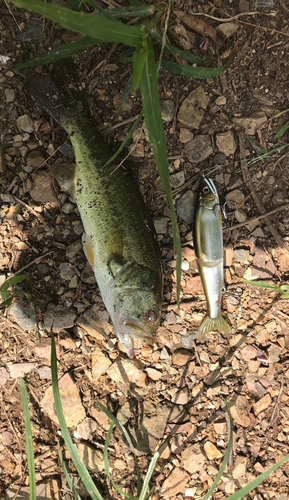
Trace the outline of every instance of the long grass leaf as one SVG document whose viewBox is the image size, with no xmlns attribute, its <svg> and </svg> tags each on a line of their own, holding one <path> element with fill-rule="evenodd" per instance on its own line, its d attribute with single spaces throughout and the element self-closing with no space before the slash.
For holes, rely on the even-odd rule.
<svg viewBox="0 0 289 500">
<path fill-rule="evenodd" d="M 182 75 L 202 79 L 214 78 L 223 72 L 226 68 L 215 68 L 197 67 L 187 66 L 182 64 L 169 61 L 162 61 L 162 67 L 166 70 L 172 73 L 178 75 Z"/>
<path fill-rule="evenodd" d="M 185 60 L 191 63 L 203 64 L 205 62 L 200 57 L 173 46 L 167 41 L 166 42 L 164 49 L 165 52 L 173 55 L 176 57 L 180 57 Z M 159 30 L 155 28 L 151 32 L 151 36 L 160 44 L 162 44 L 162 35 Z"/>
<path fill-rule="evenodd" d="M 285 455 L 281 460 L 261 474 L 255 479 L 251 482 L 242 488 L 237 491 L 226 499 L 227 500 L 239 500 L 243 498 L 260 484 L 268 478 L 271 473 L 275 472 L 281 465 L 287 461 L 289 461 L 289 454 Z"/>
<path fill-rule="evenodd" d="M 130 46 L 136 46 L 143 35 L 142 31 L 138 28 L 133 26 L 128 26 L 116 20 L 104 18 L 103 16 L 87 14 L 82 12 L 75 12 L 69 9 L 46 3 L 36 0 L 9 0 L 18 7 L 22 7 L 37 13 L 55 22 L 68 29 L 85 34 L 94 38 L 109 42 L 118 42 L 126 44 Z"/>
<path fill-rule="evenodd" d="M 142 73 L 143 69 L 148 53 L 148 49 L 147 36 L 144 36 L 137 46 L 134 53 L 134 60 L 132 80 L 132 92 L 134 95 L 136 91 L 139 86 Z"/>
<path fill-rule="evenodd" d="M 52 383 L 54 399 L 55 408 L 62 434 L 69 453 L 79 475 L 88 492 L 94 500 L 104 500 L 94 483 L 85 465 L 76 445 L 73 443 L 63 414 L 59 391 L 57 373 L 57 362 L 54 335 L 52 331 L 51 336 L 51 363 Z"/>
<path fill-rule="evenodd" d="M 101 40 L 91 37 L 85 36 L 80 40 L 63 44 L 56 48 L 46 53 L 40 55 L 36 57 L 20 63 L 16 63 L 13 67 L 13 69 L 18 70 L 24 68 L 31 67 L 35 66 L 39 64 L 49 64 L 64 58 L 66 58 L 77 54 L 89 47 L 102 43 Z"/>
<path fill-rule="evenodd" d="M 135 123 L 134 123 L 126 137 L 119 148 L 113 156 L 106 162 L 105 166 L 109 165 L 120 153 L 126 145 L 127 143 L 130 139 L 137 128 L 140 122 L 143 117 L 143 111 L 141 111 L 137 118 Z"/>
<path fill-rule="evenodd" d="M 164 131 L 162 119 L 157 77 L 156 67 L 152 42 L 148 38 L 148 45 L 149 51 L 141 78 L 141 86 L 140 84 L 143 105 L 144 115 L 150 141 L 156 164 L 171 210 L 171 216 L 174 244 L 176 248 L 177 258 L 177 300 L 179 303 L 181 267 L 181 244 L 174 207 L 169 175 L 169 169 Z"/>
<path fill-rule="evenodd" d="M 276 133 L 273 137 L 273 141 L 274 140 L 278 138 L 283 135 L 285 131 L 289 128 L 289 121 L 287 121 Z"/>
<path fill-rule="evenodd" d="M 268 156 L 272 155 L 272 153 L 276 152 L 288 146 L 289 146 L 289 143 L 287 143 L 282 145 L 281 145 L 269 151 L 268 151 L 262 155 L 259 156 L 252 159 L 247 162 L 248 164 L 248 166 L 258 162 L 267 157 Z"/>
<path fill-rule="evenodd" d="M 247 137 L 248 142 L 249 142 L 255 151 L 260 154 L 266 154 L 267 152 L 267 150 L 266 149 L 259 146 L 254 142 L 251 138 Z"/>
<path fill-rule="evenodd" d="M 109 13 L 112 18 L 125 18 L 146 17 L 152 15 L 155 11 L 155 6 L 153 5 L 138 5 L 140 6 L 124 7 L 118 7 L 111 9 L 109 9 Z"/>
<path fill-rule="evenodd" d="M 34 454 L 33 447 L 31 426 L 29 410 L 28 403 L 24 381 L 22 377 L 20 379 L 21 394 L 23 411 L 24 416 L 25 428 L 25 434 L 27 454 L 28 461 L 29 477 L 30 500 L 36 500 L 36 480 L 35 471 Z"/>
<path fill-rule="evenodd" d="M 12 276 L 12 277 L 7 279 L 2 285 L 0 290 L 7 291 L 9 287 L 13 286 L 18 283 L 28 278 L 28 275 L 20 275 L 16 276 Z"/>
<path fill-rule="evenodd" d="M 75 500 L 82 500 L 80 496 L 77 491 L 72 479 L 69 474 L 64 461 L 62 452 L 63 451 L 59 450 L 59 457 L 62 468 L 68 485 L 71 490 Z"/>
<path fill-rule="evenodd" d="M 247 280 L 242 281 L 246 284 L 253 285 L 251 286 L 256 286 L 264 288 L 274 289 L 274 290 L 278 288 L 275 284 L 273 284 L 265 282 L 252 280 L 253 281 Z"/>
</svg>

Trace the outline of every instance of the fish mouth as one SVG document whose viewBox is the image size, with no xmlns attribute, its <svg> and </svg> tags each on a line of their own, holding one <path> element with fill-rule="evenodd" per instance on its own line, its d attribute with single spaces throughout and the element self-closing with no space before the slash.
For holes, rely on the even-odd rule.
<svg viewBox="0 0 289 500">
<path fill-rule="evenodd" d="M 152 335 L 149 330 L 148 325 L 144 324 L 143 321 L 140 320 L 136 318 L 129 317 L 122 320 L 123 327 L 122 330 L 126 333 L 132 336 L 142 338 L 147 340 L 151 340 L 152 339 Z"/>
</svg>

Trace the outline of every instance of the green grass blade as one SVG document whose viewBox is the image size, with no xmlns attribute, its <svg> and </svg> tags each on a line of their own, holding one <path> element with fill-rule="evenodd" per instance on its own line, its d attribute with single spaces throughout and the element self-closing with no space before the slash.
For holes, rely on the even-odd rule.
<svg viewBox="0 0 289 500">
<path fill-rule="evenodd" d="M 0 309 L 2 309 L 10 307 L 10 306 L 12 303 L 13 297 L 9 298 L 4 301 L 0 304 Z"/>
<path fill-rule="evenodd" d="M 278 289 L 281 295 L 287 298 L 289 298 L 289 293 L 284 291 L 283 291 L 281 287 L 278 288 Z"/>
<path fill-rule="evenodd" d="M 62 468 L 69 487 L 70 488 L 75 499 L 76 500 L 81 500 L 81 498 L 76 489 L 72 479 L 70 477 L 65 464 L 63 457 L 62 451 L 60 449 L 59 451 L 59 457 Z"/>
<path fill-rule="evenodd" d="M 289 146 L 289 143 L 287 143 L 282 145 L 281 145 L 276 148 L 273 149 L 265 153 L 264 154 L 254 158 L 253 159 L 248 161 L 248 166 L 258 162 L 263 159 L 275 152 L 276 152 L 288 146 Z"/>
<path fill-rule="evenodd" d="M 77 54 L 89 47 L 96 45 L 101 43 L 101 40 L 85 36 L 80 40 L 63 44 L 56 48 L 48 52 L 34 58 L 28 59 L 28 60 L 14 65 L 12 69 L 18 70 L 24 68 L 31 67 L 35 66 L 39 64 L 47 64 L 52 63 L 61 59 L 69 57 Z"/>
<path fill-rule="evenodd" d="M 19 276 L 14 276 L 10 278 L 8 278 L 2 285 L 0 290 L 7 291 L 9 287 L 13 286 L 18 283 L 28 278 L 28 275 L 17 275 Z"/>
<path fill-rule="evenodd" d="M 268 151 L 264 148 L 258 146 L 251 138 L 247 137 L 248 142 L 249 142 L 255 151 L 259 154 L 266 154 L 267 152 Z"/>
<path fill-rule="evenodd" d="M 181 267 L 181 244 L 174 207 L 172 194 L 169 175 L 169 169 L 164 131 L 162 119 L 157 77 L 156 67 L 152 42 L 148 38 L 148 45 L 149 51 L 142 74 L 141 81 L 141 92 L 145 119 L 150 141 L 156 164 L 171 210 L 171 216 L 174 244 L 176 248 L 177 258 L 177 300 L 179 303 Z"/>
<path fill-rule="evenodd" d="M 132 88 L 132 75 L 131 75 L 128 80 L 124 89 L 122 97 L 122 102 L 124 102 L 128 96 Z"/>
<path fill-rule="evenodd" d="M 185 51 L 181 49 L 176 48 L 173 46 L 167 41 L 166 42 L 164 49 L 165 52 L 173 55 L 176 57 L 180 57 L 185 60 L 193 64 L 195 63 L 199 64 L 203 64 L 205 62 L 200 57 Z M 160 44 L 162 45 L 162 35 L 156 28 L 151 31 L 151 34 L 156 41 Z"/>
<path fill-rule="evenodd" d="M 119 7 L 111 9 L 109 9 L 109 13 L 111 17 L 116 18 L 127 18 L 142 17 L 146 17 L 152 15 L 155 11 L 155 7 L 152 5 L 138 5 L 140 6 L 124 7 Z"/>
<path fill-rule="evenodd" d="M 289 454 L 285 456 L 278 462 L 273 466 L 268 469 L 251 482 L 227 498 L 226 500 L 239 500 L 244 497 L 254 489 L 261 483 L 267 479 L 271 473 L 275 472 L 282 464 L 289 460 Z"/>
<path fill-rule="evenodd" d="M 153 456 L 150 462 L 149 467 L 146 474 L 141 492 L 139 496 L 138 500 L 144 500 L 148 497 L 148 493 L 150 493 L 149 486 L 150 481 L 156 465 L 158 459 L 162 453 L 163 449 L 167 442 L 171 440 L 174 436 L 175 435 L 170 435 L 172 436 L 167 437 L 163 443 L 160 446 Z"/>
<path fill-rule="evenodd" d="M 29 410 L 28 403 L 24 381 L 22 377 L 20 379 L 21 394 L 23 410 L 25 426 L 25 434 L 27 454 L 28 461 L 29 477 L 30 500 L 36 500 L 36 483 L 35 468 L 33 447 L 31 426 Z"/>
<path fill-rule="evenodd" d="M 253 286 L 257 286 L 259 287 L 272 289 L 276 290 L 278 287 L 274 284 L 269 283 L 265 282 L 252 280 L 253 281 L 247 280 L 242 281 L 246 284 L 252 285 Z"/>
<path fill-rule="evenodd" d="M 138 463 L 137 458 L 135 454 L 134 447 L 129 434 L 125 428 L 111 412 L 100 403 L 98 401 L 97 403 L 100 408 L 107 416 L 118 428 L 121 432 L 126 440 L 134 456 L 135 463 L 137 475 L 138 485 L 138 496 L 141 489 L 141 480 Z"/>
<path fill-rule="evenodd" d="M 287 121 L 276 133 L 273 137 L 273 141 L 274 140 L 278 138 L 283 135 L 285 131 L 289 128 L 289 121 Z"/>
<path fill-rule="evenodd" d="M 141 111 L 136 121 L 131 128 L 129 132 L 119 148 L 113 156 L 106 162 L 105 166 L 109 165 L 110 163 L 114 161 L 114 159 L 118 156 L 125 146 L 130 139 L 137 128 L 140 122 L 143 117 L 143 111 Z"/>
<path fill-rule="evenodd" d="M 103 458 L 104 456 L 104 462 L 105 470 L 106 474 L 112 483 L 115 489 L 122 495 L 132 500 L 138 500 L 137 498 L 122 491 L 118 486 L 113 480 L 111 477 L 109 469 L 108 453 L 108 449 L 109 443 L 113 429 L 114 425 L 114 422 L 112 422 L 105 442 L 104 451 Z"/>
<path fill-rule="evenodd" d="M 62 434 L 69 453 L 79 475 L 88 492 L 94 500 L 104 500 L 94 483 L 82 459 L 77 447 L 72 440 L 64 417 L 59 393 L 57 373 L 57 362 L 54 335 L 52 331 L 51 336 L 51 365 L 52 381 L 54 400 L 55 408 Z"/>
<path fill-rule="evenodd" d="M 162 61 L 162 67 L 166 70 L 174 74 L 203 79 L 213 78 L 217 76 L 223 72 L 226 68 L 215 68 L 197 67 L 187 66 L 182 64 L 169 61 Z"/>
<path fill-rule="evenodd" d="M 132 78 L 132 92 L 134 95 L 136 91 L 139 86 L 142 73 L 146 59 L 148 55 L 148 48 L 147 37 L 146 34 L 138 44 L 135 50 L 134 55 L 133 75 Z"/>
<path fill-rule="evenodd" d="M 143 35 L 142 31 L 138 28 L 133 26 L 128 26 L 118 21 L 112 19 L 108 19 L 102 16 L 76 12 L 66 8 L 53 5 L 36 0 L 9 0 L 15 5 L 37 13 L 59 24 L 67 29 L 86 34 L 86 35 L 109 42 L 118 42 L 126 44 L 130 46 L 136 46 Z"/>
<path fill-rule="evenodd" d="M 82 0 L 69 0 L 69 2 L 71 6 L 71 8 L 75 11 L 80 11 L 80 9 L 82 4 Z"/>
</svg>

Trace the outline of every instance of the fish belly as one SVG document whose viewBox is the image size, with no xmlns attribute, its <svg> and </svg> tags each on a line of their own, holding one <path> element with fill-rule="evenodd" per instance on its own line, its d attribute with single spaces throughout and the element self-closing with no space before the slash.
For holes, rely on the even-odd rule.
<svg viewBox="0 0 289 500">
<path fill-rule="evenodd" d="M 220 263 L 214 266 L 212 262 L 210 266 L 199 265 L 199 269 L 207 302 L 208 316 L 211 318 L 217 318 L 220 312 L 220 308 L 221 294 L 223 286 L 223 259 Z"/>
</svg>

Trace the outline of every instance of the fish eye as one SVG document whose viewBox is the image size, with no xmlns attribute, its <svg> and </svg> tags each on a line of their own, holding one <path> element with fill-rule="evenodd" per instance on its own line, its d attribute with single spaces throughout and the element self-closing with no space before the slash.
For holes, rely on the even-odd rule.
<svg viewBox="0 0 289 500">
<path fill-rule="evenodd" d="M 155 315 L 153 311 L 149 311 L 146 315 L 146 321 L 149 323 L 153 323 L 155 320 Z"/>
<path fill-rule="evenodd" d="M 206 185 L 203 189 L 203 194 L 208 194 L 210 191 L 208 187 Z"/>
</svg>

